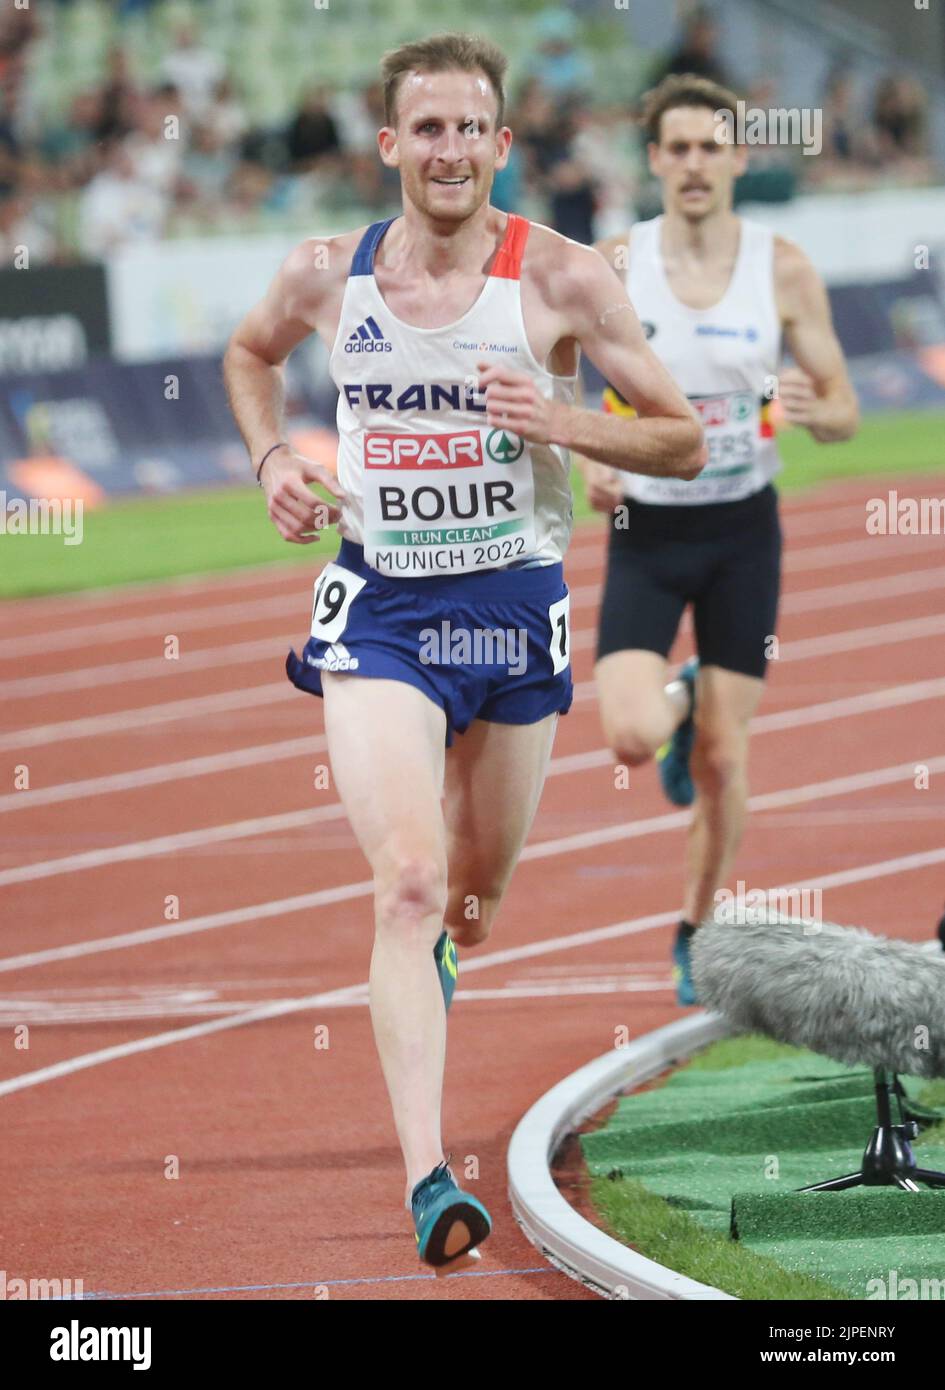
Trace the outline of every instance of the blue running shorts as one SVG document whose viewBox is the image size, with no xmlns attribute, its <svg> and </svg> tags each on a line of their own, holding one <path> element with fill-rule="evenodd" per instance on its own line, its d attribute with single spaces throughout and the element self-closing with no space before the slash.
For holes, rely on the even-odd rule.
<svg viewBox="0 0 945 1390">
<path fill-rule="evenodd" d="M 300 656 L 290 650 L 286 664 L 288 678 L 300 689 L 322 696 L 322 670 L 403 681 L 415 687 L 445 711 L 447 746 L 476 719 L 509 724 L 529 724 L 569 709 L 573 695 L 570 664 L 569 598 L 561 564 L 486 571 L 467 575 L 415 579 L 387 578 L 365 563 L 362 547 L 344 539 L 337 559 L 322 570 L 315 587 L 311 635 Z"/>
</svg>

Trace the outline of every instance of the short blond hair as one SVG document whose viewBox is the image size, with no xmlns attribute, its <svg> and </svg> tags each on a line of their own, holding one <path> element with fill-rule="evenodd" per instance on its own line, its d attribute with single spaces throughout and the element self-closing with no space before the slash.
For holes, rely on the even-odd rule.
<svg viewBox="0 0 945 1390">
<path fill-rule="evenodd" d="M 407 43 L 385 54 L 381 63 L 385 109 L 385 120 L 388 126 L 396 125 L 398 93 L 402 80 L 411 71 L 432 73 L 453 70 L 468 72 L 483 71 L 498 98 L 497 127 L 501 127 L 504 121 L 505 101 L 504 83 L 509 61 L 499 47 L 483 36 L 458 32 L 435 35 L 423 40 Z"/>
</svg>

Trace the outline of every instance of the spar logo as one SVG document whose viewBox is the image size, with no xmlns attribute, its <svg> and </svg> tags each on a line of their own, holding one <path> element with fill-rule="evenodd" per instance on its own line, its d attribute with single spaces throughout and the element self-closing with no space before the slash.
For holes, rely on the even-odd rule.
<svg viewBox="0 0 945 1390">
<path fill-rule="evenodd" d="M 488 435 L 486 441 L 486 451 L 490 459 L 497 463 L 509 464 L 513 463 L 521 457 L 525 447 L 524 440 L 518 435 L 503 429 L 494 429 Z"/>
<path fill-rule="evenodd" d="M 477 430 L 468 430 L 448 433 L 430 434 L 406 434 L 366 433 L 364 444 L 364 468 L 399 469 L 424 469 L 481 467 L 484 463 L 481 436 Z"/>
<path fill-rule="evenodd" d="M 702 423 L 706 427 L 720 427 L 730 423 L 740 423 L 745 421 L 752 415 L 754 408 L 754 398 L 750 393 L 740 392 L 729 396 L 707 397 L 690 397 L 691 402 L 699 415 Z"/>
</svg>

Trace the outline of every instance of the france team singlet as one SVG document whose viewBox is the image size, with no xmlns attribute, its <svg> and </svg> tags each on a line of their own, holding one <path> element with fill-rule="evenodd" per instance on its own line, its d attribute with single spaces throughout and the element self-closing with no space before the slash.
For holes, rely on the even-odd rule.
<svg viewBox="0 0 945 1390">
<path fill-rule="evenodd" d="M 770 420 L 770 400 L 780 360 L 781 326 L 775 298 L 773 274 L 774 235 L 768 227 L 742 218 L 739 248 L 731 280 L 720 302 L 708 309 L 692 309 L 677 299 L 667 280 L 660 247 L 663 216 L 632 226 L 626 283 L 628 294 L 653 349 L 700 416 L 710 456 L 701 474 L 691 482 L 624 472 L 620 474 L 626 496 L 643 503 L 673 505 L 728 502 L 747 498 L 763 489 L 780 469 L 780 460 Z M 633 414 L 632 409 L 613 387 L 605 389 L 604 408 L 617 414 Z"/>
<path fill-rule="evenodd" d="M 372 271 L 376 250 L 393 219 L 375 224 L 366 231 L 353 259 L 328 369 L 338 389 L 338 478 L 348 500 L 343 509 L 344 535 L 363 547 L 365 562 L 383 575 L 408 578 L 454 576 L 497 568 L 542 566 L 561 562 L 569 539 L 572 517 L 568 451 L 557 446 L 529 443 L 513 432 L 487 425 L 485 397 L 479 393 L 477 362 L 503 363 L 529 374 L 546 397 L 573 403 L 575 379 L 552 375 L 535 359 L 526 336 L 521 300 L 520 267 L 531 224 L 511 214 L 502 244 L 479 298 L 461 318 L 442 328 L 417 328 L 396 318 L 383 299 Z"/>
</svg>

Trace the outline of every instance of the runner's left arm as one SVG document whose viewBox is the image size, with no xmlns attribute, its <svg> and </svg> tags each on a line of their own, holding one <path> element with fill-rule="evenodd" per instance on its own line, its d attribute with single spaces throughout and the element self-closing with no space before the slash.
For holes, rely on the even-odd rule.
<svg viewBox="0 0 945 1390">
<path fill-rule="evenodd" d="M 798 365 L 780 373 L 778 393 L 786 422 L 805 427 L 817 442 L 836 442 L 849 439 L 856 433 L 859 423 L 858 401 L 848 375 L 843 352 L 834 329 L 828 296 L 819 275 L 806 255 L 793 243 L 777 237 L 775 244 L 774 278 L 785 342 Z"/>
<path fill-rule="evenodd" d="M 649 346 L 627 294 L 604 259 L 595 250 L 571 243 L 561 257 L 548 288 L 551 309 L 561 318 L 560 340 L 573 338 L 603 374 L 637 410 L 636 418 L 620 417 L 548 399 L 541 394 L 534 379 L 507 366 L 480 364 L 480 390 L 485 392 L 488 422 L 495 427 L 505 426 L 533 442 L 561 445 L 614 468 L 653 476 L 691 479 L 697 476 L 708 458 L 698 417 Z"/>
</svg>

